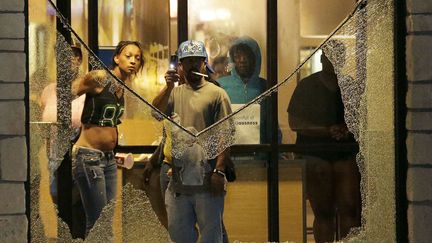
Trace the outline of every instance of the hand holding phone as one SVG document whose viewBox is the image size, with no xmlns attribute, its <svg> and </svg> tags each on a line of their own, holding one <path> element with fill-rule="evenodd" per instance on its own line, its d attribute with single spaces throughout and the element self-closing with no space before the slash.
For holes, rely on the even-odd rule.
<svg viewBox="0 0 432 243">
<path fill-rule="evenodd" d="M 177 70 L 178 62 L 178 58 L 176 54 L 174 54 L 170 56 L 169 69 L 172 70 Z"/>
</svg>

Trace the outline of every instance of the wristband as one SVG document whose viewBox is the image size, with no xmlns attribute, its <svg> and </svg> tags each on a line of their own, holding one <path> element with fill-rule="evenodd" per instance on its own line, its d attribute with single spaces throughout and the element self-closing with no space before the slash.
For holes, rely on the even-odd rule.
<svg viewBox="0 0 432 243">
<path fill-rule="evenodd" d="M 213 173 L 216 173 L 224 177 L 226 177 L 226 175 L 224 171 L 216 169 L 215 170 L 214 168 Z"/>
</svg>

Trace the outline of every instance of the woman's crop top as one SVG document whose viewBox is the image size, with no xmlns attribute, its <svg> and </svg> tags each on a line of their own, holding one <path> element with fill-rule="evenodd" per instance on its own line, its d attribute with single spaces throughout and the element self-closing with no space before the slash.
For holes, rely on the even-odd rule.
<svg viewBox="0 0 432 243">
<path fill-rule="evenodd" d="M 103 89 L 101 93 L 93 95 L 88 93 L 87 92 L 81 119 L 82 124 L 95 124 L 99 126 L 103 126 L 114 127 L 121 123 L 120 118 L 124 112 L 124 94 L 119 98 L 117 98 L 116 94 L 110 91 L 111 83 L 108 83 Z"/>
</svg>

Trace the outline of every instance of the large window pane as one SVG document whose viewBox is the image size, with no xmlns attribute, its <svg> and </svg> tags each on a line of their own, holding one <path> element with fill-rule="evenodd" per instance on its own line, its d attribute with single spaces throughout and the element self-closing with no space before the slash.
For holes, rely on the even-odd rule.
<svg viewBox="0 0 432 243">
<path fill-rule="evenodd" d="M 351 156 L 344 165 L 356 163 L 362 179 L 363 224 L 349 237 L 363 242 L 395 241 L 394 196 L 393 59 L 392 0 L 380 1 L 369 1 L 365 11 L 356 14 L 348 24 L 331 39 L 345 45 L 346 61 L 339 58 L 334 62 L 339 70 L 336 74 L 345 111 L 345 121 L 360 145 L 356 160 Z M 34 241 L 57 238 L 70 240 L 68 228 L 58 218 L 50 186 L 53 176 L 49 161 L 62 159 L 62 152 L 51 151 L 57 142 L 57 120 L 44 120 L 42 103 L 45 88 L 57 82 L 56 33 L 56 21 L 54 12 L 45 1 L 31 0 L 29 6 L 30 135 L 30 144 L 32 237 Z M 356 152 L 356 144 L 327 144 L 321 140 L 304 145 L 296 144 L 301 132 L 293 129 L 289 122 L 292 117 L 287 111 L 293 99 L 295 91 L 306 78 L 322 71 L 321 57 L 323 53 L 320 49 L 290 78 L 289 82 L 278 89 L 278 104 L 279 122 L 282 133 L 283 150 L 279 162 L 279 219 L 280 241 L 313 242 L 315 216 L 306 190 L 308 179 L 314 177 L 306 170 L 325 163 L 312 155 L 334 152 L 338 155 Z M 168 1 L 99 1 L 100 49 L 111 50 L 122 39 L 140 40 L 144 45 L 146 58 L 145 70 L 129 86 L 150 102 L 164 84 L 163 74 L 167 68 L 169 54 L 175 51 L 169 37 L 169 25 L 176 26 L 176 15 L 169 16 Z M 266 1 L 207 1 L 189 0 L 189 38 L 204 41 L 210 54 L 209 61 L 220 75 L 217 79 L 228 75 L 234 66 L 227 64 L 228 50 L 234 41 L 245 35 L 252 37 L 260 47 L 262 57 L 260 76 L 266 78 Z M 315 49 L 353 8 L 355 1 L 330 0 L 324 3 L 317 1 L 278 1 L 278 81 L 282 82 L 301 63 L 313 53 Z M 237 170 L 237 181 L 229 184 L 225 202 L 224 222 L 231 241 L 263 242 L 268 240 L 268 217 L 267 164 L 269 159 L 266 154 L 252 151 L 242 154 L 234 153 L 233 157 Z M 116 230 L 115 241 L 132 242 L 146 234 L 142 222 L 158 222 L 153 213 L 143 192 L 126 187 L 122 195 L 122 201 L 116 209 L 116 222 L 114 227 L 100 227 L 97 234 L 102 237 L 108 231 Z M 143 112 L 145 105 L 129 93 L 126 102 L 130 112 L 126 114 L 120 127 L 120 145 L 138 145 L 154 143 L 160 133 L 160 124 L 151 122 L 149 113 Z M 87 0 L 72 0 L 72 26 L 83 39 L 87 41 Z M 145 187 L 139 165 L 128 173 L 134 173 L 136 188 Z M 335 237 L 342 238 L 341 232 L 342 218 L 336 217 L 332 223 Z M 85 50 L 81 73 L 87 73 L 87 54 Z M 317 180 L 314 189 L 323 191 L 320 186 L 330 184 L 323 180 Z M 320 95 L 310 95 L 303 100 L 317 101 Z M 338 180 L 349 174 L 342 169 L 342 173 L 334 177 Z M 124 175 L 118 178 L 129 182 L 132 176 Z M 167 231 L 161 230 L 154 233 L 165 236 Z M 318 127 L 307 124 L 305 130 Z M 310 107 L 305 113 L 315 114 Z M 321 118 L 331 117 L 327 111 Z M 251 113 L 262 113 L 259 108 Z M 358 183 L 346 183 L 357 187 Z M 354 81 L 356 85 L 346 85 Z M 317 107 L 323 107 L 322 101 Z M 337 206 L 335 212 L 341 212 Z M 260 143 L 255 139 L 252 143 Z"/>
<path fill-rule="evenodd" d="M 282 86 L 279 90 L 278 101 L 279 122 L 283 136 L 283 143 L 290 144 L 296 143 L 298 135 L 292 128 L 292 122 L 288 123 L 289 119 L 294 119 L 287 112 L 290 100 L 300 80 L 322 69 L 320 57 L 321 51 L 316 54 L 300 68 L 298 72 L 293 73 L 297 66 L 312 54 L 315 49 L 342 20 L 353 7 L 354 2 L 339 1 L 340 5 L 334 1 L 322 3 L 318 1 L 299 2 L 295 1 L 278 1 L 278 50 L 278 77 L 279 83 L 291 75 L 287 84 Z M 313 214 L 307 199 L 306 183 L 308 179 L 307 168 L 308 161 L 297 154 L 286 150 L 283 154 L 284 161 L 280 161 L 279 167 L 280 223 L 280 232 L 281 240 L 303 241 L 305 236 L 309 240 L 313 240 Z M 317 95 L 304 95 L 304 100 L 300 102 L 302 107 L 308 101 L 313 101 L 317 99 Z M 315 113 L 301 108 L 307 115 Z M 320 110 L 321 104 L 312 105 Z M 288 227 L 295 222 L 296 227 Z M 326 113 L 323 117 L 331 115 Z M 313 177 L 309 174 L 309 180 Z M 299 190 L 297 194 L 292 193 Z M 289 198 L 290 194 L 294 198 Z"/>
<path fill-rule="evenodd" d="M 345 22 L 320 49 L 316 50 L 337 26 L 355 9 L 356 1 L 278 1 L 279 38 L 278 57 L 279 82 L 284 81 L 291 74 L 287 85 L 280 86 L 278 99 L 279 123 L 281 127 L 285 144 L 297 144 L 291 148 L 286 145 L 283 157 L 289 162 L 299 162 L 302 166 L 304 177 L 301 181 L 305 190 L 304 208 L 308 241 L 326 234 L 321 229 L 328 227 L 326 241 L 338 240 L 348 236 L 357 239 L 388 239 L 394 237 L 392 229 L 371 234 L 370 222 L 376 222 L 375 215 L 370 213 L 370 206 L 388 200 L 386 205 L 380 204 L 388 212 L 392 211 L 393 192 L 388 194 L 378 192 L 370 187 L 370 180 L 374 180 L 373 187 L 386 183 L 374 181 L 384 175 L 375 176 L 376 171 L 368 168 L 376 168 L 382 161 L 372 159 L 375 155 L 383 159 L 385 153 L 388 157 L 388 167 L 387 181 L 393 181 L 392 162 L 393 152 L 386 146 L 379 146 L 382 150 L 370 153 L 376 147 L 375 142 L 369 135 L 372 130 L 387 138 L 394 136 L 385 126 L 393 122 L 393 108 L 389 98 L 393 90 L 391 82 L 394 70 L 388 66 L 392 63 L 391 33 L 390 33 L 392 18 L 391 1 L 368 1 L 368 5 L 364 8 L 359 7 L 352 17 Z M 283 225 L 292 219 L 280 217 L 281 240 L 294 239 Z M 289 174 L 285 175 L 280 173 L 280 197 L 284 198 L 283 184 Z M 288 213 L 284 211 L 287 207 L 280 203 L 281 216 Z M 362 201 L 360 201 L 360 174 L 362 182 Z M 348 234 L 349 228 L 355 229 L 354 233 Z M 360 210 L 364 220 L 360 223 Z M 301 63 L 302 65 L 294 74 L 293 72 Z M 393 144 L 390 138 L 385 144 Z M 380 24 L 379 30 L 372 25 Z M 282 172 L 284 167 L 281 162 L 280 167 Z M 384 48 L 386 42 L 389 48 Z M 380 108 L 387 107 L 385 111 Z M 368 200 L 372 197 L 374 202 Z"/>
<path fill-rule="evenodd" d="M 204 41 L 209 55 L 209 62 L 217 73 L 212 76 L 227 92 L 233 104 L 233 111 L 237 110 L 244 104 L 250 101 L 264 91 L 267 85 L 265 79 L 267 75 L 266 68 L 266 1 L 262 0 L 225 1 L 205 1 L 193 0 L 188 2 L 188 24 L 189 38 Z M 250 242 L 254 241 L 258 242 L 267 240 L 268 233 L 267 216 L 267 158 L 265 154 L 251 152 L 246 154 L 233 154 L 233 159 L 236 166 L 238 177 L 236 183 L 230 183 L 225 201 L 224 222 L 228 232 L 229 239 Z M 241 112 L 234 117 L 237 123 L 237 143 L 244 144 L 254 144 L 266 142 L 265 137 L 265 115 L 262 111 L 264 102 Z M 248 47 L 256 45 L 249 60 L 254 59 L 256 66 L 252 65 L 255 72 L 249 80 L 244 79 L 234 64 L 234 52 L 230 53 L 230 48 L 239 43 L 245 43 Z M 241 126 L 250 122 L 258 122 L 260 126 Z M 261 83 L 263 87 L 258 87 L 257 83 Z M 260 57 L 256 59 L 258 50 Z M 244 6 L 254 6 L 253 9 Z"/>
<path fill-rule="evenodd" d="M 71 165 L 70 154 L 71 144 L 69 130 L 80 126 L 80 115 L 72 114 L 72 122 L 66 118 L 71 113 L 71 90 L 62 86 L 70 86 L 87 72 L 89 53 L 65 24 L 61 26 L 61 31 L 56 30 L 56 11 L 47 1 L 31 0 L 29 4 L 29 24 L 30 116 L 30 153 L 31 201 L 32 241 L 39 242 L 56 239 L 71 242 L 71 238 L 84 237 L 86 220 L 77 188 L 72 188 L 74 183 L 71 177 Z M 123 189 L 121 167 L 118 167 L 117 188 L 117 200 L 122 202 L 106 208 L 106 216 L 114 212 L 114 224 L 109 215 L 106 219 L 101 219 L 94 231 L 94 235 L 107 237 L 108 240 L 97 238 L 101 241 L 127 242 L 136 235 L 122 233 L 123 218 L 146 218 L 145 223 L 157 222 L 158 234 L 167 241 L 167 235 L 154 214 L 141 216 L 147 212 L 152 212 L 143 192 L 129 187 L 130 191 L 124 193 Z M 144 44 L 146 63 L 145 71 L 127 86 L 134 88 L 137 93 L 149 101 L 157 94 L 164 83 L 162 72 L 166 71 L 169 53 L 168 47 L 168 34 L 162 37 L 161 27 L 165 26 L 165 32 L 168 33 L 168 15 L 148 11 L 146 17 L 153 18 L 148 14 L 166 19 L 166 24 L 157 23 L 158 28 L 140 36 L 123 36 L 129 40 L 138 40 Z M 129 92 L 125 92 L 126 107 L 131 109 L 123 121 L 119 138 L 123 144 L 152 144 L 160 133 L 159 122 L 150 122 L 149 108 L 139 101 Z M 71 0 L 71 26 L 83 41 L 87 44 L 88 1 Z M 144 22 L 135 16 L 127 23 L 134 24 L 131 33 L 142 33 L 137 28 L 149 30 L 148 25 L 138 24 Z M 80 67 L 71 65 L 78 52 L 82 54 L 83 63 Z M 158 4 L 168 12 L 168 1 L 154 1 Z M 93 57 L 92 68 L 102 69 L 101 65 Z M 128 202 L 132 204 L 137 197 L 141 205 L 128 206 Z M 133 13 L 143 8 L 142 4 L 135 7 Z M 66 42 L 69 33 L 73 37 L 70 43 Z M 145 226 L 132 223 L 134 227 Z M 160 34 L 151 35 L 153 31 Z M 141 229 L 136 233 L 144 233 Z M 130 202 L 124 199 L 130 197 Z M 112 63 L 105 63 L 109 67 Z M 149 37 L 143 40 L 143 36 Z M 60 193 L 63 197 L 60 201 Z M 68 97 L 68 100 L 61 97 Z"/>
<path fill-rule="evenodd" d="M 209 62 L 213 67 L 216 73 L 210 76 L 219 83 L 227 92 L 233 105 L 234 112 L 263 92 L 266 88 L 266 42 L 266 0 L 242 1 L 204 1 L 194 0 L 188 2 L 189 26 L 188 30 L 190 38 L 203 41 L 209 54 Z M 243 144 L 268 143 L 265 132 L 266 126 L 265 112 L 266 100 L 262 103 L 252 106 L 235 117 L 237 126 L 237 144 Z M 250 49 L 243 51 L 240 46 L 230 54 L 230 49 L 233 45 L 238 46 L 242 44 Z M 243 52 L 247 55 L 248 64 L 240 64 L 239 58 L 241 58 Z M 241 70 L 241 65 L 251 65 L 249 71 Z M 244 6 L 255 6 L 252 9 Z"/>
<path fill-rule="evenodd" d="M 105 58 L 107 66 L 111 65 L 110 57 L 114 48 L 120 40 L 139 40 L 143 46 L 145 62 L 143 72 L 134 79 L 131 84 L 127 84 L 139 95 L 150 103 L 159 92 L 165 84 L 164 74 L 168 67 L 169 56 L 173 51 L 169 49 L 170 36 L 170 30 L 169 1 L 131 1 L 117 0 L 113 1 L 103 0 L 98 2 L 99 12 L 99 44 L 101 49 L 100 53 Z M 147 145 L 154 144 L 158 139 L 159 134 L 150 131 L 155 130 L 160 131 L 160 126 L 154 127 L 151 116 L 144 114 L 142 107 L 143 103 L 133 95 L 129 95 L 126 100 L 126 115 L 123 119 L 122 123 L 119 127 L 119 144 L 124 145 Z M 146 127 L 150 129 L 142 129 Z"/>
</svg>

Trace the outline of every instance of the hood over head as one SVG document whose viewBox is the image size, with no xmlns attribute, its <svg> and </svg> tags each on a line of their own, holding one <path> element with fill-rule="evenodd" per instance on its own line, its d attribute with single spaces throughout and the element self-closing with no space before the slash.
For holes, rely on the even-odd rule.
<svg viewBox="0 0 432 243">
<path fill-rule="evenodd" d="M 257 42 L 252 38 L 248 36 L 242 36 L 235 40 L 232 45 L 229 51 L 230 58 L 229 59 L 230 66 L 232 66 L 233 67 L 231 71 L 232 75 L 234 75 L 240 77 L 235 68 L 233 57 L 233 53 L 232 52 L 234 47 L 243 44 L 247 45 L 251 50 L 254 54 L 255 62 L 255 64 L 253 73 L 250 79 L 259 77 L 261 66 L 261 55 L 260 48 Z"/>
</svg>

